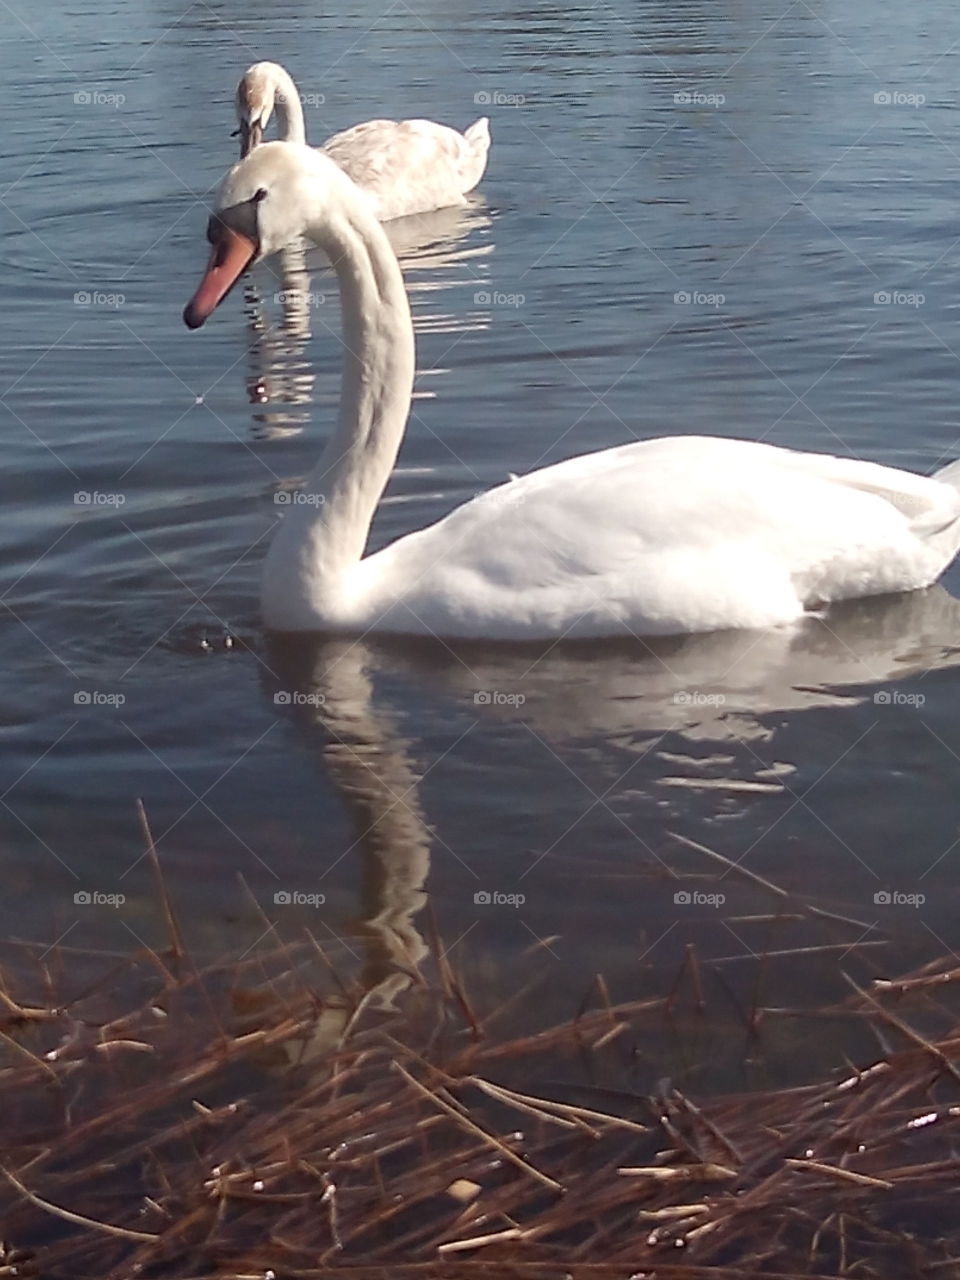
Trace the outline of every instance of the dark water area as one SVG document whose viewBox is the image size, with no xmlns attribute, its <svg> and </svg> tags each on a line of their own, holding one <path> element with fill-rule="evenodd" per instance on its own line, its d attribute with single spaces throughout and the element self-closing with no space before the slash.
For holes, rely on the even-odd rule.
<svg viewBox="0 0 960 1280">
<path fill-rule="evenodd" d="M 630 645 L 458 646 L 381 640 L 270 642 L 258 622 L 258 572 L 282 492 L 310 468 L 336 412 L 339 349 L 334 277 L 313 252 L 305 308 L 283 309 L 284 264 L 262 264 L 198 335 L 179 319 L 204 259 L 206 208 L 235 151 L 232 93 L 240 73 L 259 57 L 285 63 L 303 91 L 311 142 L 365 118 L 425 116 L 462 128 L 486 113 L 494 136 L 488 173 L 469 205 L 391 227 L 411 294 L 418 344 L 417 396 L 405 443 L 371 535 L 377 548 L 517 472 L 635 438 L 678 433 L 734 435 L 928 471 L 960 453 L 954 171 L 960 157 L 956 96 L 960 19 L 948 6 L 713 4 L 554 6 L 309 4 L 80 3 L 42 15 L 12 0 L 0 57 L 5 139 L 0 250 L 0 417 L 3 421 L 0 824 L 0 933 L 47 947 L 125 952 L 160 936 L 155 893 L 134 806 L 142 796 L 186 936 L 207 955 L 255 947 L 266 932 L 313 932 L 369 980 L 428 955 L 424 890 L 439 936 L 475 991 L 494 1004 L 538 974 L 542 1015 L 566 1016 L 598 972 L 624 998 L 665 989 L 692 944 L 706 966 L 713 1022 L 680 1028 L 649 1056 L 652 1077 L 691 1070 L 704 1089 L 746 1080 L 804 1078 L 872 1045 L 835 1021 L 818 1033 L 787 1017 L 749 1044 L 743 1022 L 753 1000 L 808 1012 L 845 995 L 844 975 L 894 974 L 959 945 L 960 570 L 916 597 L 855 603 L 789 631 Z M 786 902 L 729 863 L 788 890 Z"/>
</svg>

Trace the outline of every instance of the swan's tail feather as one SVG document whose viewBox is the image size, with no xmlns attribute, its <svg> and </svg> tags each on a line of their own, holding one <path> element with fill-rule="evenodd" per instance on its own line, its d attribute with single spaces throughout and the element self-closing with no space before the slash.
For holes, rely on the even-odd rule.
<svg viewBox="0 0 960 1280">
<path fill-rule="evenodd" d="M 481 117 L 464 131 L 464 137 L 476 151 L 485 151 L 489 148 L 491 140 L 488 117 Z"/>
<path fill-rule="evenodd" d="M 478 185 L 485 171 L 491 138 L 488 118 L 482 116 L 464 131 L 463 137 L 467 150 L 462 156 L 460 164 L 461 190 L 464 195 Z"/>
<path fill-rule="evenodd" d="M 960 458 L 935 472 L 933 478 L 960 490 Z"/>
</svg>

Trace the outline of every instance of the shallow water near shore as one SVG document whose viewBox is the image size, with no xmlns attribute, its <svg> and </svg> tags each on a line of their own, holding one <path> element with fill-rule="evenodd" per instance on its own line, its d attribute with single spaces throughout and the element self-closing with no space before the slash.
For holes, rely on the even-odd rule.
<svg viewBox="0 0 960 1280">
<path fill-rule="evenodd" d="M 857 602 L 785 631 L 668 641 L 519 647 L 395 641 L 270 641 L 257 619 L 258 569 L 283 493 L 309 469 L 336 409 L 338 352 L 336 283 L 313 252 L 302 306 L 282 302 L 295 262 L 261 265 L 198 335 L 179 320 L 202 265 L 209 193 L 234 157 L 232 86 L 256 57 L 283 61 L 301 86 L 312 141 L 366 117 L 422 115 L 462 127 L 486 113 L 494 136 L 489 172 L 468 206 L 392 226 L 419 334 L 417 395 L 406 441 L 371 536 L 377 548 L 509 476 L 575 454 L 661 433 L 731 434 L 928 471 L 960 453 L 954 180 L 960 18 L 942 3 L 913 20 L 891 5 L 753 8 L 731 16 L 706 3 L 512 11 L 486 0 L 450 11 L 352 4 L 329 13 L 294 0 L 238 21 L 233 6 L 84 2 L 36 27 L 23 0 L 13 0 L 0 94 L 10 130 L 0 257 L 0 409 L 5 425 L 0 812 L 0 930 L 39 945 L 123 951 L 157 939 L 161 924 L 133 801 L 142 796 L 185 934 L 210 955 L 305 929 L 378 978 L 430 950 L 429 914 L 454 964 L 493 1001 L 542 973 L 544 1015 L 564 1016 L 599 972 L 619 998 L 663 988 L 695 946 L 721 1040 L 692 1053 L 700 1087 L 729 1086 L 747 1055 L 778 1081 L 839 1062 L 852 1045 L 831 1029 L 813 1045 L 780 1032 L 746 1050 L 731 1032 L 756 997 L 757 957 L 768 953 L 763 1001 L 808 1010 L 842 997 L 845 977 L 897 972 L 958 947 L 960 570 L 913 598 Z"/>
</svg>

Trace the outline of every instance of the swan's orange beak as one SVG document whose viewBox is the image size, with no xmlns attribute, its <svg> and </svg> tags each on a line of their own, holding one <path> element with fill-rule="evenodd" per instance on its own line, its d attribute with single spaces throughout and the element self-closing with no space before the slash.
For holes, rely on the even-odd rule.
<svg viewBox="0 0 960 1280">
<path fill-rule="evenodd" d="M 211 255 L 206 272 L 198 288 L 183 312 L 184 321 L 190 329 L 199 328 L 229 292 L 259 252 L 257 244 L 247 236 L 231 227 L 223 225 Z"/>
</svg>

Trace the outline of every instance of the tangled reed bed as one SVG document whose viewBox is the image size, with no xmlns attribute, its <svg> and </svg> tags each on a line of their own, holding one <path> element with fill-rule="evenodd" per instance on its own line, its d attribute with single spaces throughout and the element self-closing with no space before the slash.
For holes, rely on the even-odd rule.
<svg viewBox="0 0 960 1280">
<path fill-rule="evenodd" d="M 742 1277 L 960 1278 L 960 1217 L 955 1212 L 960 1164 L 960 1015 L 954 1007 L 960 970 L 948 958 L 894 981 L 876 979 L 821 1015 L 859 1019 L 872 1027 L 885 1054 L 863 1067 L 812 1085 L 694 1101 L 666 1082 L 651 1097 L 633 1088 L 632 1066 L 644 1044 L 662 1034 L 684 982 L 701 1010 L 704 990 L 694 949 L 668 992 L 645 1000 L 614 1004 L 599 981 L 595 1001 L 566 1023 L 518 1036 L 491 1034 L 435 940 L 436 982 L 399 971 L 374 988 L 344 981 L 312 937 L 200 966 L 186 952 L 142 814 L 170 944 L 123 957 L 11 946 L 0 978 L 0 1276 L 71 1280 L 179 1277 L 188 1280 L 308 1280 L 347 1273 L 354 1280 L 600 1279 L 731 1280 Z M 521 991 L 513 1009 L 533 1013 L 534 1002 Z M 531 1089 L 547 1063 L 554 1078 Z"/>
<path fill-rule="evenodd" d="M 857 1071 L 807 1087 L 694 1101 L 666 1084 L 658 1096 L 558 1084 L 532 1093 L 515 1085 L 547 1062 L 563 1077 L 566 1064 L 630 1059 L 630 1047 L 662 1028 L 670 997 L 590 1008 L 565 1025 L 502 1041 L 485 1034 L 459 983 L 444 966 L 434 987 L 413 984 L 390 1008 L 377 1008 L 346 986 L 320 994 L 321 955 L 309 940 L 235 963 L 194 968 L 175 938 L 167 954 L 140 953 L 79 991 L 45 965 L 43 999 L 26 997 L 30 966 L 16 956 L 2 1002 L 0 1178 L 1 1276 L 127 1278 L 131 1276 L 295 1280 L 349 1273 L 354 1280 L 587 1277 L 728 1278 L 960 1276 L 960 1217 L 954 1211 L 960 1168 L 960 1027 L 948 1003 L 960 972 L 945 962 L 869 990 L 854 989 L 843 1010 L 873 1023 L 891 1052 Z"/>
</svg>

